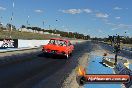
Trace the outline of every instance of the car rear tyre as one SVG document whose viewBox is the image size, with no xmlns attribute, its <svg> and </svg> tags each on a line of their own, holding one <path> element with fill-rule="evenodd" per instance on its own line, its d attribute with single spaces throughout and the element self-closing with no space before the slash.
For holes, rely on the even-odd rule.
<svg viewBox="0 0 132 88">
<path fill-rule="evenodd" d="M 69 55 L 67 53 L 66 58 L 67 59 L 69 59 Z"/>
<path fill-rule="evenodd" d="M 72 53 L 70 53 L 70 56 L 72 56 Z"/>
</svg>

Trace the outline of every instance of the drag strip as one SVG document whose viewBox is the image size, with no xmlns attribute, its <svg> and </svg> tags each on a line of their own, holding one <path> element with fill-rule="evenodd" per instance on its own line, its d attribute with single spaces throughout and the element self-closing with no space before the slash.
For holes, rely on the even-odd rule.
<svg viewBox="0 0 132 88">
<path fill-rule="evenodd" d="M 73 56 L 68 59 L 64 59 L 63 57 L 55 56 L 49 57 L 45 57 L 42 53 L 40 48 L 38 51 L 31 53 L 20 55 L 17 56 L 17 55 L 5 57 L 6 59 L 6 61 L 4 61 L 4 57 L 1 58 L 3 58 L 0 62 L 0 88 L 31 88 L 38 84 L 43 80 L 44 83 L 45 81 L 44 85 L 41 85 L 41 88 L 60 88 L 63 81 L 68 75 L 76 66 L 78 64 L 78 60 L 84 53 L 89 51 L 90 52 L 92 48 L 91 48 L 92 46 L 90 41 L 86 42 L 80 43 L 76 45 L 75 46 L 75 50 L 73 54 Z M 54 78 L 54 75 L 55 73 L 60 71 L 62 69 L 66 69 L 62 72 L 59 73 L 64 75 L 55 76 Z M 49 83 L 51 82 L 52 84 Z M 16 58 L 16 62 L 15 60 Z M 37 86 L 36 88 L 38 88 Z"/>
</svg>

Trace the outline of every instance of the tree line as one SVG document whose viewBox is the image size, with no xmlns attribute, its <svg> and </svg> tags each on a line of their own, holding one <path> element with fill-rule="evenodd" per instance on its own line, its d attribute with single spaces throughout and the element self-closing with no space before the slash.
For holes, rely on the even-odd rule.
<svg viewBox="0 0 132 88">
<path fill-rule="evenodd" d="M 109 36 L 106 38 L 100 38 L 94 37 L 96 38 L 91 38 L 91 40 L 98 41 L 110 42 L 112 46 L 113 41 L 115 41 L 114 38 L 114 36 Z M 132 44 L 132 37 L 126 36 L 120 36 L 118 40 L 122 43 L 125 44 Z M 118 38 L 118 37 L 117 36 L 117 38 Z"/>
<path fill-rule="evenodd" d="M 91 36 L 82 34 L 75 32 L 69 32 L 61 31 L 56 29 L 50 30 L 52 29 L 49 30 L 43 29 L 39 27 L 27 27 L 24 25 L 22 25 L 21 28 L 33 29 L 31 30 L 33 30 L 46 32 L 56 34 L 60 34 L 60 36 L 65 37 L 72 38 L 83 39 L 87 40 L 91 38 L 89 37 Z"/>
<path fill-rule="evenodd" d="M 30 29 L 34 31 L 41 31 L 55 34 L 61 34 L 59 35 L 63 37 L 74 38 L 79 39 L 83 39 L 87 40 L 91 38 L 90 37 L 89 35 L 85 35 L 77 32 L 68 32 L 62 31 L 55 29 L 48 29 L 50 30 L 39 28 L 41 27 L 28 27 L 30 26 L 26 27 L 25 25 L 22 25 L 21 28 L 25 28 Z M 12 27 L 13 30 L 17 30 L 15 26 L 11 24 L 7 23 L 6 28 L 6 29 L 10 29 L 12 25 Z"/>
</svg>

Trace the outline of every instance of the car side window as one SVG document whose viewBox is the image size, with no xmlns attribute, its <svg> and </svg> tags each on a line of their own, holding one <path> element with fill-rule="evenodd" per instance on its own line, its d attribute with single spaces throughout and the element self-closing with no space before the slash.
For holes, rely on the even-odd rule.
<svg viewBox="0 0 132 88">
<path fill-rule="evenodd" d="M 67 46 L 66 42 L 65 41 L 63 46 Z"/>
<path fill-rule="evenodd" d="M 50 39 L 49 44 L 53 44 L 56 45 L 57 43 L 57 41 L 55 40 L 51 40 Z"/>
<path fill-rule="evenodd" d="M 68 46 L 72 45 L 69 41 L 68 43 Z"/>
</svg>

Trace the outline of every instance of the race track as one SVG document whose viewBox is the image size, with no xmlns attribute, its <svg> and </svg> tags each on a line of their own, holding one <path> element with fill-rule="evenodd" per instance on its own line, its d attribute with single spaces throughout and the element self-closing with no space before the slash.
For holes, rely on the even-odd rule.
<svg viewBox="0 0 132 88">
<path fill-rule="evenodd" d="M 78 59 L 86 52 L 90 52 L 92 49 L 92 43 L 89 41 L 81 43 L 75 45 L 75 51 L 74 51 L 72 56 L 68 59 L 64 59 L 63 57 L 55 56 L 49 57 L 45 57 L 43 53 L 42 54 L 41 50 L 40 48 L 37 52 L 35 52 L 27 54 L 19 55 L 15 55 L 7 57 L 2 57 L 0 60 L 0 88 L 61 88 L 62 84 L 64 80 L 72 70 L 76 68 L 77 65 L 79 60 Z"/>
</svg>

